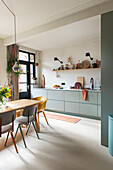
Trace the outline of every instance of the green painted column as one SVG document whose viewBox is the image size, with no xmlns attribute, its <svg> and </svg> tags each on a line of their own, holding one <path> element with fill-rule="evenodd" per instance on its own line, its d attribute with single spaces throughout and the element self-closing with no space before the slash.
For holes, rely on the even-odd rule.
<svg viewBox="0 0 113 170">
<path fill-rule="evenodd" d="M 108 13 L 102 14 L 101 19 L 101 48 L 102 72 L 102 86 L 101 103 L 101 112 L 102 110 L 101 117 L 101 144 L 105 146 L 108 146 L 108 116 L 109 114 L 113 114 L 113 11 Z"/>
</svg>

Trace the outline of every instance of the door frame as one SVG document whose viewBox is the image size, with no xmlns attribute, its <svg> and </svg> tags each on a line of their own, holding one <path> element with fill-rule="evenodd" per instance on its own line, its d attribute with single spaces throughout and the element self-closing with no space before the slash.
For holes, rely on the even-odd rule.
<svg viewBox="0 0 113 170">
<path fill-rule="evenodd" d="M 27 72 L 28 70 L 27 75 L 27 90 L 29 94 L 28 93 L 28 98 L 31 99 L 31 88 L 30 75 L 31 77 L 30 70 L 30 64 L 33 64 L 33 77 L 37 76 L 36 75 L 35 70 L 35 53 L 30 52 L 22 50 L 19 50 L 19 52 L 20 52 L 28 54 L 28 61 L 20 60 L 19 61 L 20 64 L 27 64 Z M 34 57 L 34 62 L 30 62 L 30 55 L 33 55 Z M 29 85 L 29 90 L 28 88 Z M 19 91 L 19 93 L 20 93 L 20 92 Z"/>
</svg>

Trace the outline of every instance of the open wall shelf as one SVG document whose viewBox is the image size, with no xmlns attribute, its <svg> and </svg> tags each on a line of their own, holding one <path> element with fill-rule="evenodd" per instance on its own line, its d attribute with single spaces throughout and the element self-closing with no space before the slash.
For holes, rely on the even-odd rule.
<svg viewBox="0 0 113 170">
<path fill-rule="evenodd" d="M 78 71 L 83 70 L 100 70 L 102 68 L 100 67 L 98 68 L 93 68 L 81 69 L 74 69 L 62 70 L 53 70 L 54 72 L 61 71 L 76 71 L 80 70 Z"/>
</svg>

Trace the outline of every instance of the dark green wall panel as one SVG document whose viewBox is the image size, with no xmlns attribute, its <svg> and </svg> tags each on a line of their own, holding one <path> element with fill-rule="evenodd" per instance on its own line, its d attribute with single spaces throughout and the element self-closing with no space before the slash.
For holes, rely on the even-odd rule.
<svg viewBox="0 0 113 170">
<path fill-rule="evenodd" d="M 101 119 L 101 141 L 102 145 L 108 146 L 108 116 L 109 114 L 113 114 L 113 11 L 102 15 L 101 18 L 101 48 L 102 66 L 102 85 L 101 102 L 101 112 L 102 110 Z"/>
</svg>

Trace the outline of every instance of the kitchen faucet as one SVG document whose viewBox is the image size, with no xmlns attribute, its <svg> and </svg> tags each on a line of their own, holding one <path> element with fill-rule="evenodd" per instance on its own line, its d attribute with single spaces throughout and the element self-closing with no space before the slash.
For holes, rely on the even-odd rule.
<svg viewBox="0 0 113 170">
<path fill-rule="evenodd" d="M 92 77 L 90 80 L 91 85 L 91 89 L 94 89 L 94 79 Z"/>
</svg>

